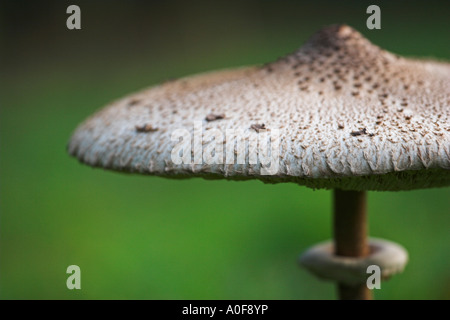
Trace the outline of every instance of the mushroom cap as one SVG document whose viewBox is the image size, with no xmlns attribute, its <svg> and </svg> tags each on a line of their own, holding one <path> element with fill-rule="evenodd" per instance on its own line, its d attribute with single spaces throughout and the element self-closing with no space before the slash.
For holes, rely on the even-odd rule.
<svg viewBox="0 0 450 320">
<path fill-rule="evenodd" d="M 87 165 L 120 171 L 178 178 L 190 177 L 223 178 L 236 180 L 257 179 L 270 183 L 281 182 L 293 182 L 315 188 L 337 188 L 347 190 L 404 190 L 450 186 L 450 63 L 403 58 L 379 48 L 371 43 L 358 32 L 346 25 L 332 25 L 317 32 L 297 51 L 269 64 L 208 73 L 170 81 L 126 97 L 111 104 L 89 118 L 76 129 L 68 145 L 68 152 Z M 174 155 L 185 161 L 174 160 Z"/>
</svg>

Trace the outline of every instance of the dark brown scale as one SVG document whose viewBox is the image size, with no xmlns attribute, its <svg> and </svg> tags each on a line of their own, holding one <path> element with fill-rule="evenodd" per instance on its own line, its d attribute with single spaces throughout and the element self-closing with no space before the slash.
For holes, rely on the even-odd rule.
<svg viewBox="0 0 450 320">
<path fill-rule="evenodd" d="M 205 120 L 209 122 L 212 121 L 220 120 L 225 118 L 225 114 L 216 114 L 210 113 L 212 114 L 208 114 L 205 118 Z"/>
</svg>

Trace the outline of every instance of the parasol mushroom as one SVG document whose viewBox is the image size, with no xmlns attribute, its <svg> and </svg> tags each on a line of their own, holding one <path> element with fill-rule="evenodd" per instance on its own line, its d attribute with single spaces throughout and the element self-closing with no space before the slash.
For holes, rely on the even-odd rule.
<svg viewBox="0 0 450 320">
<path fill-rule="evenodd" d="M 313 247 L 300 258 L 300 263 L 319 276 L 339 282 L 339 296 L 343 299 L 370 299 L 371 295 L 365 283 L 367 265 L 375 264 L 380 267 L 384 279 L 403 270 L 408 258 L 406 251 L 399 245 L 384 240 L 367 238 L 366 205 L 366 190 L 391 191 L 450 186 L 450 64 L 436 61 L 407 59 L 388 52 L 374 45 L 348 25 L 333 25 L 318 31 L 300 49 L 274 62 L 264 65 L 214 72 L 171 81 L 118 100 L 92 116 L 77 128 L 68 145 L 68 152 L 87 165 L 113 170 L 176 178 L 187 177 L 221 178 L 233 180 L 259 179 L 267 183 L 292 182 L 312 188 L 334 189 L 334 241 Z"/>
</svg>

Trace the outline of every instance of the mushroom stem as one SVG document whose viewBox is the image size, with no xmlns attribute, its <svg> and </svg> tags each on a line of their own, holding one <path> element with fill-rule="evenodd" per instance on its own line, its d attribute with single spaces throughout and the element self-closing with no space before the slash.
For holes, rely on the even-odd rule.
<svg viewBox="0 0 450 320">
<path fill-rule="evenodd" d="M 334 189 L 334 232 L 335 254 L 340 256 L 355 257 L 364 257 L 369 254 L 369 250 L 367 234 L 367 221 L 366 198 L 366 192 L 362 191 L 346 191 Z M 350 286 L 342 284 L 338 284 L 338 292 L 340 300 L 372 300 L 372 295 L 365 283 L 357 286 Z"/>
</svg>

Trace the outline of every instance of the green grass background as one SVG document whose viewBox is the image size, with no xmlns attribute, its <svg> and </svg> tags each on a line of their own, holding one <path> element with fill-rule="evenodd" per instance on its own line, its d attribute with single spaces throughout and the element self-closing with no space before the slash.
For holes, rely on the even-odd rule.
<svg viewBox="0 0 450 320">
<path fill-rule="evenodd" d="M 66 146 L 71 133 L 79 122 L 110 101 L 166 79 L 209 70 L 267 62 L 296 49 L 315 31 L 327 24 L 345 22 L 358 29 L 375 43 L 398 54 L 450 59 L 448 2 L 380 2 L 282 1 L 172 2 L 110 1 L 77 1 L 82 11 L 82 31 L 68 31 L 65 27 L 67 2 L 23 2 L 5 1 L 0 8 L 1 17 L 0 176 L 0 299 L 334 299 L 335 285 L 317 280 L 296 264 L 297 256 L 310 246 L 331 236 L 331 192 L 315 191 L 292 184 L 265 185 L 259 181 L 232 182 L 195 179 L 180 181 L 115 173 L 86 167 L 67 155 Z M 410 261 L 404 273 L 384 283 L 374 296 L 380 299 L 450 299 L 450 188 L 402 192 L 369 192 L 370 235 L 397 241 L 409 249 Z M 368 4 L 379 4 L 382 10 L 382 30 L 370 31 L 365 28 Z M 81 290 L 67 290 L 65 269 L 73 263 L 81 267 Z"/>
</svg>

